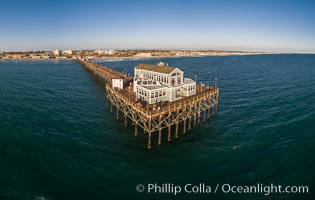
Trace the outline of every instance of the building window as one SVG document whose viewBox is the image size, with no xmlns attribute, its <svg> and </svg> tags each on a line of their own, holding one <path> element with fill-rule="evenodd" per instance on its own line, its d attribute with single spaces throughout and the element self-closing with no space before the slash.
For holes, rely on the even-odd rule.
<svg viewBox="0 0 315 200">
<path fill-rule="evenodd" d="M 172 86 L 176 85 L 175 84 L 175 78 L 172 78 L 171 83 Z"/>
<path fill-rule="evenodd" d="M 180 85 L 181 83 L 181 77 L 178 77 L 177 84 Z"/>
<path fill-rule="evenodd" d="M 175 94 L 175 98 L 179 98 L 180 96 L 180 90 L 176 90 Z"/>
</svg>

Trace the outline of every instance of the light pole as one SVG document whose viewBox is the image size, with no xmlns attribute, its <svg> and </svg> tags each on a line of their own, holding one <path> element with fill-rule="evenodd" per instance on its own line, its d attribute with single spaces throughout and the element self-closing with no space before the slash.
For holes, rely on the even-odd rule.
<svg viewBox="0 0 315 200">
<path fill-rule="evenodd" d="M 202 83 L 200 83 L 201 89 L 200 87 L 201 91 L 201 97 L 202 95 Z"/>
<path fill-rule="evenodd" d="M 203 89 L 204 85 L 205 84 L 201 83 L 201 97 L 202 95 Z"/>
<path fill-rule="evenodd" d="M 215 76 L 215 90 L 217 87 L 217 78 Z"/>
<path fill-rule="evenodd" d="M 131 90 L 131 86 L 129 86 L 129 101 L 131 101 L 130 96 Z"/>
<path fill-rule="evenodd" d="M 131 101 L 131 96 L 130 98 L 131 94 L 131 83 L 129 83 L 129 101 Z"/>
</svg>

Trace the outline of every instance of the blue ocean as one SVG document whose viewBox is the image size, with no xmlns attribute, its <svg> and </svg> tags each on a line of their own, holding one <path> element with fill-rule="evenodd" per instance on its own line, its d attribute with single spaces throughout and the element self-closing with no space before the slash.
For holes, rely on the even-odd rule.
<svg viewBox="0 0 315 200">
<path fill-rule="evenodd" d="M 315 55 L 290 54 L 286 55 L 275 55 L 191 57 L 112 60 L 94 60 L 96 62 L 133 75 L 133 68 L 140 63 L 154 64 L 163 61 L 184 71 L 187 78 L 196 78 L 198 83 L 213 85 L 216 77 L 220 91 L 218 112 L 216 116 L 169 143 L 165 140 L 159 147 L 155 139 L 151 150 L 146 149 L 147 137 L 141 130 L 136 138 L 132 126 L 124 127 L 122 121 L 117 121 L 114 115 L 106 108 L 105 101 L 106 96 L 104 87 L 86 70 L 75 61 L 0 61 L 0 199 L 49 199 L 53 200 L 76 199 L 103 199 L 108 200 L 135 199 L 314 199 L 315 159 Z M 221 188 L 225 183 L 234 186 L 246 186 L 257 185 L 308 186 L 310 194 L 290 193 L 247 193 L 239 194 L 223 192 Z M 218 193 L 188 193 L 183 191 L 175 195 L 170 192 L 146 192 L 148 184 L 182 186 L 189 184 L 198 186 L 202 183 L 212 187 L 219 185 Z M 139 192 L 135 189 L 139 183 L 145 187 L 145 192 Z"/>
</svg>

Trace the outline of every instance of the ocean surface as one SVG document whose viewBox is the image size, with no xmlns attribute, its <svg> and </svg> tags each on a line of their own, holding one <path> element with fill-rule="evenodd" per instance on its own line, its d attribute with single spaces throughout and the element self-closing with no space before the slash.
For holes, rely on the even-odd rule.
<svg viewBox="0 0 315 200">
<path fill-rule="evenodd" d="M 249 56 L 195 57 L 105 61 L 95 61 L 133 75 L 133 68 L 140 63 L 156 63 L 164 61 L 183 70 L 186 76 L 192 78 L 197 74 L 197 82 L 214 85 L 214 78 L 217 77 L 220 90 L 218 114 L 209 121 L 203 123 L 171 143 L 165 141 L 158 147 L 155 139 L 152 150 L 146 150 L 147 138 L 141 130 L 138 137 L 134 136 L 133 127 L 123 128 L 123 121 L 117 121 L 114 116 L 105 106 L 105 88 L 95 80 L 91 74 L 74 61 L 0 61 L 0 199 L 51 199 L 55 200 L 74 199 L 221 199 L 297 199 L 310 199 L 314 197 L 315 161 L 315 55 L 253 55 Z M 241 186 L 262 184 L 269 185 L 298 186 L 309 186 L 311 194 L 272 194 L 268 196 L 261 194 L 225 194 L 220 191 L 216 194 L 169 194 L 139 193 L 135 190 L 138 183 L 146 186 L 150 183 L 156 183 L 160 185 L 167 183 L 183 186 L 188 183 L 196 185 L 203 183 L 210 186 L 226 184 Z"/>
</svg>

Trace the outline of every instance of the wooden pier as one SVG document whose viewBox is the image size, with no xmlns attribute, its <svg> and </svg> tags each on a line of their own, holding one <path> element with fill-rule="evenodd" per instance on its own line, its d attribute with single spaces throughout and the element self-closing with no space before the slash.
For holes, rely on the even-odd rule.
<svg viewBox="0 0 315 200">
<path fill-rule="evenodd" d="M 131 123 L 134 127 L 134 133 L 136 137 L 139 132 L 138 128 L 143 129 L 144 133 L 148 135 L 148 141 L 147 146 L 150 150 L 152 146 L 152 134 L 158 134 L 158 139 L 157 144 L 161 144 L 163 135 L 162 130 L 167 130 L 167 140 L 170 141 L 179 137 L 179 127 L 182 126 L 182 134 L 184 134 L 193 127 L 195 127 L 204 121 L 217 113 L 219 89 L 211 86 L 205 86 L 197 85 L 196 90 L 196 94 L 188 97 L 184 97 L 179 100 L 171 102 L 161 102 L 153 104 L 149 104 L 137 98 L 133 92 L 133 77 L 104 66 L 102 66 L 92 62 L 83 60 L 77 60 L 81 65 L 93 73 L 95 78 L 101 82 L 105 86 L 106 92 L 106 107 L 109 107 L 111 112 L 115 112 L 117 120 L 121 118 L 124 120 L 124 124 L 127 128 L 128 118 L 131 120 Z M 124 80 L 124 89 L 113 88 L 110 81 L 117 78 Z M 175 130 L 172 135 L 172 129 L 176 129 Z"/>
</svg>

